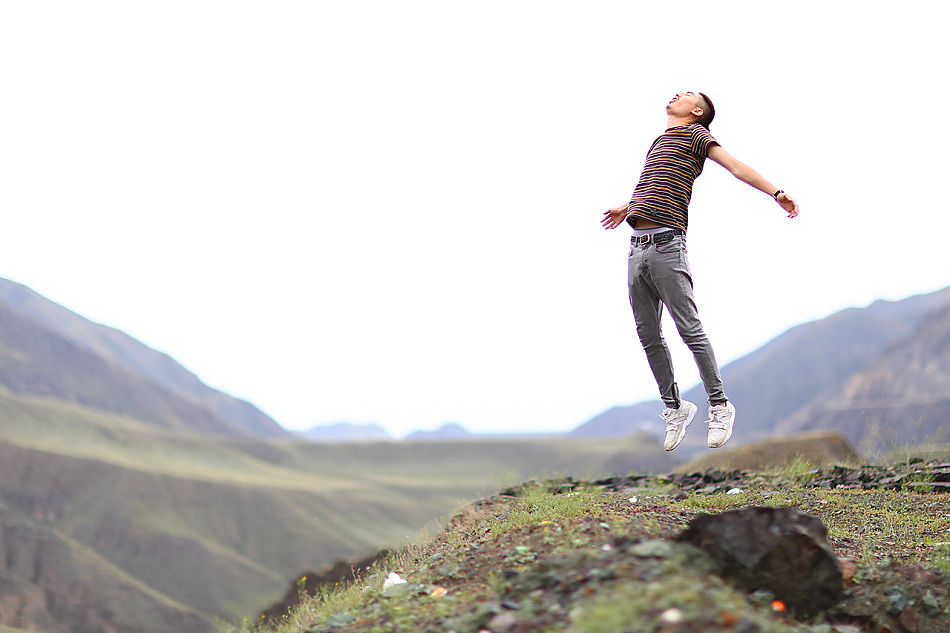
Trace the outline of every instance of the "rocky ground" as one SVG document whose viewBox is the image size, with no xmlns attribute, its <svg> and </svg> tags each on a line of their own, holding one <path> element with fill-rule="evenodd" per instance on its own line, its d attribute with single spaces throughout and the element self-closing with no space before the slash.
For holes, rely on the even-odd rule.
<svg viewBox="0 0 950 633">
<path fill-rule="evenodd" d="M 424 546 L 405 552 L 358 580 L 346 599 L 308 601 L 291 620 L 274 620 L 264 626 L 281 633 L 398 633 L 516 633 L 566 631 L 572 633 L 746 633 L 791 631 L 813 633 L 938 633 L 950 631 L 950 498 L 943 494 L 950 479 L 950 463 L 908 463 L 891 466 L 834 466 L 821 469 L 798 468 L 772 473 L 710 471 L 652 477 L 623 477 L 590 482 L 566 480 L 527 484 L 471 505 L 452 520 L 443 534 Z M 819 519 L 827 531 L 826 542 L 840 570 L 839 592 L 822 601 L 829 588 L 805 577 L 798 584 L 814 593 L 796 608 L 768 589 L 750 587 L 720 573 L 714 558 L 679 538 L 698 517 L 757 507 L 786 508 Z M 795 561 L 777 558 L 792 574 Z M 800 607 L 813 600 L 815 609 Z"/>
</svg>

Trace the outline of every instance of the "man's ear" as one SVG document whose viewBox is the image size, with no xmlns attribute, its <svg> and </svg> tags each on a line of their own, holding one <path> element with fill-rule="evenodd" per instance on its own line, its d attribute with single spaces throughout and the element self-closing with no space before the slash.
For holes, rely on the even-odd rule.
<svg viewBox="0 0 950 633">
<path fill-rule="evenodd" d="M 697 119 L 702 117 L 703 113 L 704 115 L 704 110 L 700 107 L 697 106 L 691 110 L 691 114 L 697 117 Z"/>
</svg>

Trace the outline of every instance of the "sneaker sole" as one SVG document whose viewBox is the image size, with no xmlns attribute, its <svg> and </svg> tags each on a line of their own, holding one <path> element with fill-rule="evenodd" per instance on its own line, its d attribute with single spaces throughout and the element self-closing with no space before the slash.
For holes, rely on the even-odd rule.
<svg viewBox="0 0 950 633">
<path fill-rule="evenodd" d="M 669 452 L 673 450 L 680 445 L 680 444 L 685 437 L 686 429 L 692 422 L 699 408 L 693 403 L 685 423 L 681 428 L 673 445 L 669 448 L 664 449 Z"/>
<path fill-rule="evenodd" d="M 732 436 L 732 429 L 730 428 L 725 438 L 720 443 L 716 443 L 710 444 L 707 439 L 707 446 L 710 448 L 719 448 L 723 446 Z"/>
</svg>

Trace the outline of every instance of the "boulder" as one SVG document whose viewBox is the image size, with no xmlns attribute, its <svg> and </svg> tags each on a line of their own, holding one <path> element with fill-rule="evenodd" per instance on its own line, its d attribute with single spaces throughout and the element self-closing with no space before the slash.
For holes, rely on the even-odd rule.
<svg viewBox="0 0 950 633">
<path fill-rule="evenodd" d="M 842 569 L 836 556 L 826 541 L 827 530 L 818 518 L 790 508 L 751 507 L 715 515 L 702 515 L 694 519 L 676 540 L 689 543 L 707 552 L 715 562 L 721 576 L 736 583 L 746 591 L 766 590 L 782 601 L 791 612 L 800 617 L 808 617 L 835 604 L 843 589 Z"/>
</svg>

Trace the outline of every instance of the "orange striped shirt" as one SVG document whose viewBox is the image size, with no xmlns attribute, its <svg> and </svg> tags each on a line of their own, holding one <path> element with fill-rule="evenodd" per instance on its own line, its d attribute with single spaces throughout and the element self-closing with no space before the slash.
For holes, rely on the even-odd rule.
<svg viewBox="0 0 950 633">
<path fill-rule="evenodd" d="M 642 217 L 662 225 L 686 231 L 688 223 L 688 206 L 691 198 L 693 182 L 701 173 L 710 147 L 718 143 L 706 128 L 697 123 L 669 128 L 653 142 L 647 154 L 645 165 L 632 197 L 626 221 L 633 227 L 634 217 Z"/>
</svg>

